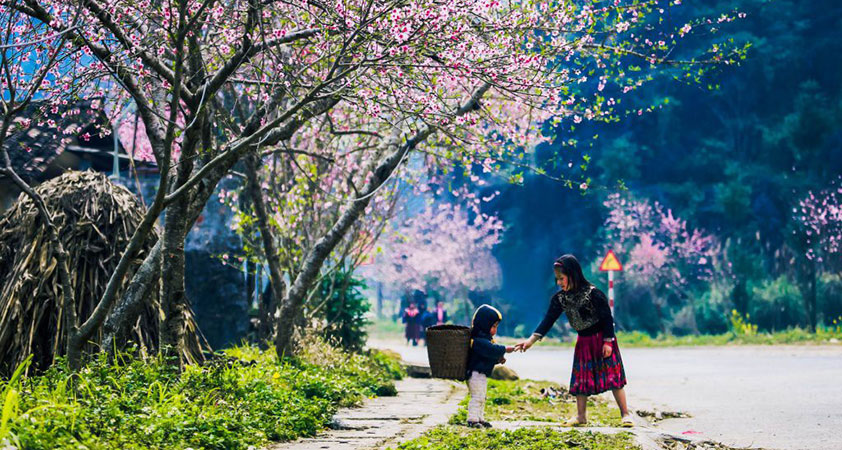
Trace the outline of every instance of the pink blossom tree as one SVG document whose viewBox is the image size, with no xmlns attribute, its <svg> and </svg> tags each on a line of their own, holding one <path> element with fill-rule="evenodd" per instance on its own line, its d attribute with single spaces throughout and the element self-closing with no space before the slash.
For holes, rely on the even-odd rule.
<svg viewBox="0 0 842 450">
<path fill-rule="evenodd" d="M 804 236 L 806 247 L 804 255 L 807 259 L 822 263 L 836 256 L 842 247 L 842 176 L 833 181 L 829 187 L 816 193 L 809 191 L 806 196 L 799 201 L 797 206 L 793 208 L 793 214 L 799 226 L 799 230 Z"/>
<path fill-rule="evenodd" d="M 374 257 L 374 263 L 365 268 L 364 274 L 371 279 L 380 282 L 392 293 L 414 288 L 425 291 L 435 290 L 451 298 L 454 302 L 461 301 L 470 307 L 469 291 L 489 291 L 499 288 L 501 280 L 500 266 L 492 252 L 494 246 L 500 241 L 503 225 L 497 217 L 481 213 L 473 206 L 477 203 L 471 201 L 454 203 L 444 201 L 427 205 L 423 210 L 412 214 L 395 224 L 377 244 L 379 250 Z"/>
<path fill-rule="evenodd" d="M 839 249 L 842 244 L 842 176 L 833 181 L 828 187 L 817 192 L 809 191 L 793 209 L 794 227 L 792 231 L 794 244 L 797 250 L 801 252 L 803 259 L 798 268 L 805 287 L 803 296 L 810 329 L 814 332 L 817 325 L 817 278 L 821 267 L 840 267 Z"/>
<path fill-rule="evenodd" d="M 687 222 L 674 216 L 672 211 L 655 202 L 645 199 L 641 200 L 615 193 L 608 196 L 603 205 L 609 210 L 605 222 L 606 238 L 611 247 L 629 256 L 624 267 L 624 278 L 634 286 L 648 290 L 659 319 L 659 326 L 664 333 L 666 297 L 672 294 L 684 299 L 688 285 L 694 282 L 711 280 L 715 271 L 725 271 L 721 260 L 721 246 L 715 237 L 701 230 L 688 228 Z"/>
<path fill-rule="evenodd" d="M 665 0 L 568 3 L 449 0 L 437 3 L 415 0 L 378 3 L 368 0 L 284 2 L 181 0 L 170 2 L 89 0 L 81 4 L 70 0 L 2 0 L 3 13 L 46 25 L 34 31 L 44 37 L 60 35 L 67 53 L 62 70 L 54 71 L 55 82 L 39 89 L 49 108 L 79 97 L 103 97 L 113 117 L 129 117 L 122 111 L 134 108 L 149 145 L 136 149 L 151 153 L 162 174 L 159 189 L 142 224 L 124 252 L 96 311 L 110 311 L 120 327 L 131 323 L 127 305 L 142 300 L 142 293 L 162 279 L 162 347 L 181 347 L 189 304 L 184 293 L 184 238 L 221 179 L 246 157 L 252 158 L 251 179 L 269 152 L 300 164 L 295 155 L 343 163 L 348 196 L 339 191 L 315 198 L 317 182 L 307 192 L 316 205 L 339 204 L 335 218 L 301 255 L 297 274 L 281 300 L 276 345 L 279 355 L 294 352 L 292 330 L 306 297 L 331 253 L 368 209 L 372 200 L 416 150 L 427 153 L 435 163 L 483 164 L 493 169 L 499 161 L 522 161 L 535 143 L 552 139 L 542 133 L 544 124 L 564 121 L 615 120 L 633 112 L 619 109 L 618 98 L 640 87 L 663 69 L 692 67 L 699 70 L 737 62 L 742 53 L 718 42 L 701 58 L 682 61 L 669 58 L 686 34 L 735 19 L 736 13 L 674 29 L 659 26 L 661 15 L 676 3 Z M 162 212 L 166 216 L 162 238 L 132 280 L 124 280 L 128 264 Z M 114 305 L 118 284 L 128 282 L 143 287 L 133 296 Z M 335 139 L 325 146 L 315 139 L 326 123 Z M 360 156 L 337 158 L 337 151 Z M 260 222 L 269 223 L 268 212 Z"/>
</svg>

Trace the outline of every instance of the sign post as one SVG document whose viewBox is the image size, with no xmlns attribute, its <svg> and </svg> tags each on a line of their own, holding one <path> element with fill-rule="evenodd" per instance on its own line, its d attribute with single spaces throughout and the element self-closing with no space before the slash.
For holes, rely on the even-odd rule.
<svg viewBox="0 0 842 450">
<path fill-rule="evenodd" d="M 614 312 L 614 302 L 615 298 L 614 293 L 614 271 L 623 271 L 622 265 L 612 250 L 609 250 L 601 264 L 599 270 L 608 272 L 609 286 L 608 292 L 609 304 L 613 318 Z"/>
</svg>

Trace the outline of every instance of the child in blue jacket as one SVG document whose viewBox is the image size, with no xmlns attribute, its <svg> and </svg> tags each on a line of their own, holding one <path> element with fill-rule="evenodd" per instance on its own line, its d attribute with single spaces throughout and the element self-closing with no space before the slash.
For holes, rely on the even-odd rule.
<svg viewBox="0 0 842 450">
<path fill-rule="evenodd" d="M 491 374 L 496 363 L 505 363 L 504 355 L 513 351 L 515 347 L 495 344 L 493 338 L 497 331 L 497 327 L 502 319 L 502 314 L 495 308 L 487 304 L 483 304 L 477 308 L 473 316 L 471 332 L 472 337 L 467 370 L 467 382 L 471 397 L 468 407 L 468 426 L 476 428 L 483 427 L 488 428 L 492 425 L 484 419 L 484 409 L 486 397 L 487 379 Z"/>
</svg>

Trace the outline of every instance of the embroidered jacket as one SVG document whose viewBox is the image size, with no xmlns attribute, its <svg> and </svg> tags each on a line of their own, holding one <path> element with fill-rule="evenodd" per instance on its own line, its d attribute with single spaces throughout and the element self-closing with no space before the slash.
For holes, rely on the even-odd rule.
<svg viewBox="0 0 842 450">
<path fill-rule="evenodd" d="M 614 338 L 614 324 L 607 298 L 603 292 L 592 285 L 587 285 L 573 292 L 558 291 L 551 299 L 549 307 L 542 321 L 533 333 L 542 336 L 546 335 L 561 314 L 565 313 L 572 328 L 576 330 L 580 336 L 589 336 L 602 331 L 604 339 Z"/>
</svg>

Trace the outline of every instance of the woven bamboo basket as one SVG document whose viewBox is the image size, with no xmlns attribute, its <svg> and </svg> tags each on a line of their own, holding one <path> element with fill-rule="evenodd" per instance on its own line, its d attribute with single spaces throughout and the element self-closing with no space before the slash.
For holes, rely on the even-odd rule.
<svg viewBox="0 0 842 450">
<path fill-rule="evenodd" d="M 426 329 L 427 348 L 432 377 L 437 378 L 444 378 L 465 381 L 471 337 L 469 327 L 454 325 L 437 325 Z"/>
</svg>

